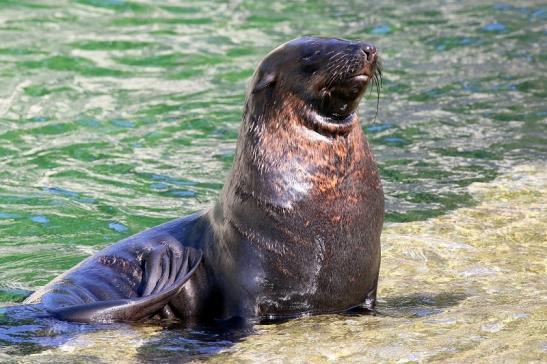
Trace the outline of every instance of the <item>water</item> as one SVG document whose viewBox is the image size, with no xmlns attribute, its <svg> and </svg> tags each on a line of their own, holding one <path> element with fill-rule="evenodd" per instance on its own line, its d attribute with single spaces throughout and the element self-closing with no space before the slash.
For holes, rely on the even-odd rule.
<svg viewBox="0 0 547 364">
<path fill-rule="evenodd" d="M 73 325 L 50 320 L 27 320 L 0 313 L 0 361 L 125 361 L 175 360 L 315 362 L 346 361 L 542 361 L 547 357 L 546 298 L 546 162 L 547 129 L 546 84 L 547 9 L 541 1 L 496 2 L 450 1 L 359 1 L 259 2 L 79 0 L 70 2 L 0 0 L 0 305 L 9 306 L 102 247 L 151 226 L 210 206 L 217 196 L 232 162 L 247 81 L 262 57 L 276 45 L 307 33 L 366 40 L 379 47 L 385 68 L 384 88 L 375 122 L 376 102 L 373 94 L 360 105 L 364 129 L 370 140 L 381 170 L 387 201 L 378 316 L 327 316 L 298 319 L 281 324 L 255 327 L 253 331 L 221 333 L 208 328 L 116 325 L 108 326 Z"/>
</svg>

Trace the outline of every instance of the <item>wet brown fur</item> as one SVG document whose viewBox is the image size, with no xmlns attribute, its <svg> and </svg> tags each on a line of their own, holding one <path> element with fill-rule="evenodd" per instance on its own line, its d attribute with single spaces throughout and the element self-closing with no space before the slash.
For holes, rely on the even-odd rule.
<svg viewBox="0 0 547 364">
<path fill-rule="evenodd" d="M 358 103 L 369 83 L 379 85 L 379 72 L 375 48 L 365 43 L 329 38 L 306 37 L 289 42 L 270 53 L 260 65 L 250 85 L 233 167 L 218 201 L 212 209 L 168 222 L 125 239 L 103 250 L 62 275 L 27 299 L 28 304 L 42 303 L 56 318 L 72 321 L 135 321 L 160 316 L 191 321 L 206 321 L 239 317 L 256 320 L 343 311 L 363 304 L 370 308 L 374 307 L 380 262 L 380 237 L 384 213 L 384 199 L 376 164 L 357 116 Z"/>
<path fill-rule="evenodd" d="M 258 280 L 245 286 L 245 291 L 254 292 L 259 298 L 253 313 L 260 317 L 289 316 L 304 312 L 313 313 L 340 311 L 360 304 L 375 295 L 380 259 L 379 237 L 383 221 L 383 194 L 377 167 L 356 113 L 351 117 L 350 126 L 341 133 L 333 133 L 330 129 L 310 128 L 309 115 L 313 113 L 312 106 L 294 92 L 290 84 L 292 78 L 276 76 L 281 79 L 270 89 L 260 93 L 250 93 L 247 101 L 233 168 L 222 194 L 218 209 L 222 209 L 222 217 L 240 238 L 249 242 L 249 248 L 256 252 Z M 329 78 L 326 68 L 320 77 Z M 373 66 L 366 65 L 371 73 Z"/>
</svg>

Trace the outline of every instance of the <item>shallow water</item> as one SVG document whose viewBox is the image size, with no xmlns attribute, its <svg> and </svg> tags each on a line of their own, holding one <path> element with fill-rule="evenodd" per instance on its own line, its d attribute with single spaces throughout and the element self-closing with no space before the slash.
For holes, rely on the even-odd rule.
<svg viewBox="0 0 547 364">
<path fill-rule="evenodd" d="M 22 300 L 28 293 L 106 245 L 161 222 L 210 206 L 217 196 L 232 161 L 247 80 L 262 57 L 274 46 L 300 35 L 315 34 L 364 39 L 378 46 L 384 63 L 384 87 L 377 114 L 375 95 L 368 96 L 361 109 L 364 129 L 371 142 L 381 170 L 387 201 L 387 223 L 384 231 L 379 316 L 322 316 L 255 328 L 253 335 L 217 333 L 211 330 L 131 326 L 94 327 L 43 320 L 25 322 L 0 314 L 0 360 L 57 361 L 161 358 L 165 361 L 193 358 L 213 360 L 344 361 L 496 360 L 521 361 L 546 359 L 547 351 L 545 272 L 546 242 L 546 83 L 547 9 L 541 2 L 405 1 L 314 1 L 286 4 L 257 2 L 80 0 L 71 2 L 0 0 L 0 303 L 5 307 Z"/>
<path fill-rule="evenodd" d="M 442 216 L 425 221 L 387 224 L 383 237 L 383 257 L 378 315 L 328 315 L 298 319 L 279 324 L 255 326 L 252 331 L 222 332 L 204 328 L 183 328 L 146 325 L 77 325 L 51 320 L 34 320 L 22 325 L 20 320 L 0 316 L 0 340 L 10 340 L 13 346 L 5 348 L 5 361 L 15 356 L 23 362 L 79 361 L 108 362 L 132 362 L 202 360 L 221 363 L 258 362 L 403 362 L 414 361 L 471 362 L 544 362 L 547 355 L 546 324 L 547 310 L 546 251 L 547 197 L 547 170 L 545 164 L 518 166 L 492 182 L 472 184 L 467 190 L 477 204 L 473 207 L 459 209 Z"/>
</svg>

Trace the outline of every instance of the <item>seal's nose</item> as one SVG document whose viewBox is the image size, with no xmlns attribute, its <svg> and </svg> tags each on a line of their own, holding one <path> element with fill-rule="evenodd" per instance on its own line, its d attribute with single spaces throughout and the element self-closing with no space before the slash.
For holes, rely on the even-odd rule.
<svg viewBox="0 0 547 364">
<path fill-rule="evenodd" d="M 376 51 L 377 53 L 376 47 L 370 44 L 365 43 L 361 43 L 361 50 L 364 54 L 365 55 L 368 62 L 373 62 L 376 56 Z"/>
</svg>

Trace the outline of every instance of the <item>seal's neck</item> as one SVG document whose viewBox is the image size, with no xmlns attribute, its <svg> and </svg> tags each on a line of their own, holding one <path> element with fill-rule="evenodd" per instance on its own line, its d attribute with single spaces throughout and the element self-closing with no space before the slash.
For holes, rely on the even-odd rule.
<svg viewBox="0 0 547 364">
<path fill-rule="evenodd" d="M 286 103 L 271 109 L 258 110 L 250 102 L 247 106 L 238 141 L 233 168 L 223 192 L 226 201 L 243 194 L 272 207 L 291 210 L 304 203 L 319 200 L 339 198 L 350 195 L 359 198 L 359 190 L 366 176 L 368 166 L 374 163 L 356 114 L 338 124 L 331 123 L 312 111 L 302 103 L 285 96 Z M 329 127 L 329 132 L 325 134 L 325 126 Z"/>
</svg>

